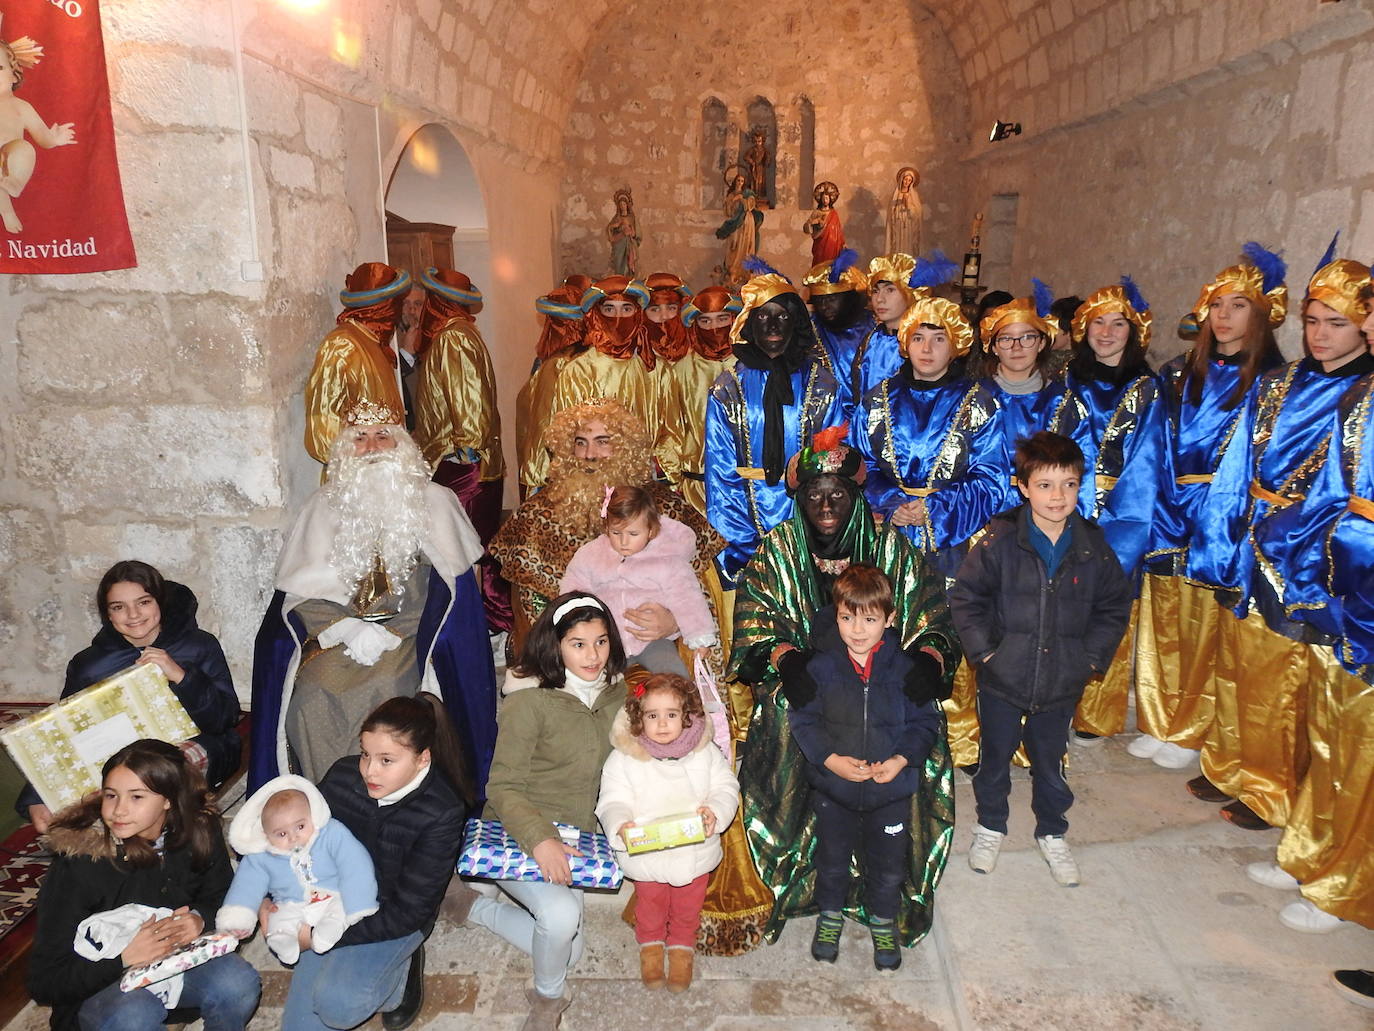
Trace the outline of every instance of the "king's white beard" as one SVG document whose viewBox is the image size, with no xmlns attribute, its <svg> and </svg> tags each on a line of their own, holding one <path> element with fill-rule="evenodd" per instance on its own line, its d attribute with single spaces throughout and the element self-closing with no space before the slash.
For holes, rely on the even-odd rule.
<svg viewBox="0 0 1374 1031">
<path fill-rule="evenodd" d="M 402 594 L 425 540 L 428 518 L 424 491 L 430 475 L 417 451 L 411 454 L 400 448 L 363 456 L 341 455 L 330 460 L 329 480 L 322 492 L 338 519 L 338 526 L 330 552 L 330 562 L 347 591 L 353 592 L 363 577 L 371 571 L 375 558 L 380 557 L 394 593 Z"/>
</svg>

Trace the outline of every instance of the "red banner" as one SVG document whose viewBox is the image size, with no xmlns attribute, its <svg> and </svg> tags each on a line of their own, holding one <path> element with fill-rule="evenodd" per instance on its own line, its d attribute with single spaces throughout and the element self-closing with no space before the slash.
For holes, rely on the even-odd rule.
<svg viewBox="0 0 1374 1031">
<path fill-rule="evenodd" d="M 40 274 L 82 273 L 133 267 L 136 262 L 123 201 L 112 122 L 98 0 L 8 0 L 0 10 L 0 272 Z"/>
</svg>

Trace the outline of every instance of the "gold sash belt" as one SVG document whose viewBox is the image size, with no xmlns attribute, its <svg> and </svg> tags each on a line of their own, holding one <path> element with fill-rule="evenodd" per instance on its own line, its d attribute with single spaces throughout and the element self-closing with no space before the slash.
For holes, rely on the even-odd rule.
<svg viewBox="0 0 1374 1031">
<path fill-rule="evenodd" d="M 1114 489 L 1118 482 L 1118 477 L 1106 475 L 1095 475 L 1095 487 L 1108 491 Z"/>
<path fill-rule="evenodd" d="M 900 488 L 902 492 L 910 496 L 918 498 L 926 498 L 936 493 L 938 489 L 929 487 L 916 488 L 906 487 L 904 486 Z"/>
<path fill-rule="evenodd" d="M 1374 501 L 1361 497 L 1352 496 L 1348 499 L 1347 506 L 1349 512 L 1361 516 L 1367 520 L 1374 521 Z"/>
<path fill-rule="evenodd" d="M 761 468 L 747 467 L 742 467 L 736 466 L 736 473 L 744 479 L 760 481 L 765 479 L 766 475 L 765 470 Z"/>
<path fill-rule="evenodd" d="M 1176 477 L 1176 484 L 1183 485 L 1210 484 L 1213 479 L 1213 474 L 1187 474 Z"/>
<path fill-rule="evenodd" d="M 1249 488 L 1250 496 L 1257 500 L 1264 500 L 1276 508 L 1284 508 L 1290 505 L 1303 500 L 1303 495 L 1297 495 L 1289 497 L 1270 490 L 1262 486 L 1256 481 L 1251 481 Z"/>
</svg>

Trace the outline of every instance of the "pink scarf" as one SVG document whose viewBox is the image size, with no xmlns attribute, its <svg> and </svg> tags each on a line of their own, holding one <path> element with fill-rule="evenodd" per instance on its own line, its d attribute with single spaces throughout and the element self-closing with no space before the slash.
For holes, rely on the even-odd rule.
<svg viewBox="0 0 1374 1031">
<path fill-rule="evenodd" d="M 679 759 L 687 755 L 699 744 L 705 731 L 706 722 L 705 718 L 698 718 L 673 741 L 666 744 L 660 744 L 651 740 L 645 735 L 639 735 L 638 741 L 654 759 Z"/>
</svg>

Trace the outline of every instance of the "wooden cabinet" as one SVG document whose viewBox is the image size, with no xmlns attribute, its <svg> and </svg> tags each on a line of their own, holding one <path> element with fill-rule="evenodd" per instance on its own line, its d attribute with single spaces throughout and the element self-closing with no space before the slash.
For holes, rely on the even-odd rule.
<svg viewBox="0 0 1374 1031">
<path fill-rule="evenodd" d="M 453 239 L 455 227 L 436 223 L 412 222 L 390 212 L 386 212 L 386 228 L 388 263 L 394 267 L 407 270 L 416 281 L 427 268 L 453 269 Z"/>
</svg>

